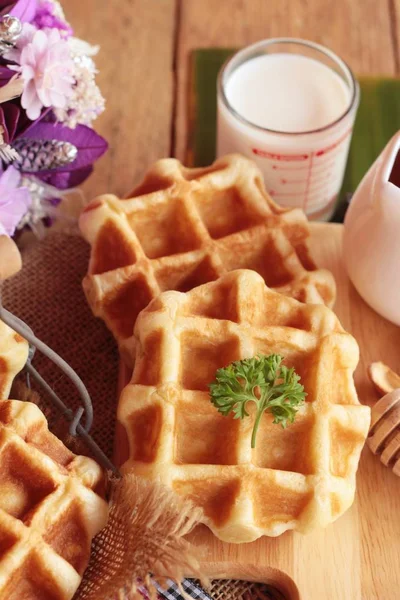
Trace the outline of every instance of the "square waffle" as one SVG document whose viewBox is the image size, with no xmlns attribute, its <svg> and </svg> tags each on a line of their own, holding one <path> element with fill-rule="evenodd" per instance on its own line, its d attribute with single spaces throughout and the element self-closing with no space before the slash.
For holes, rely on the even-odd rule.
<svg viewBox="0 0 400 600">
<path fill-rule="evenodd" d="M 220 539 L 230 542 L 249 542 L 263 535 L 276 536 L 291 528 L 304 532 L 326 525 L 341 515 L 352 503 L 355 491 L 355 476 L 361 450 L 367 435 L 370 417 L 370 408 L 359 404 L 353 381 L 353 373 L 358 361 L 358 346 L 353 337 L 344 331 L 334 313 L 324 305 L 306 305 L 269 289 L 261 276 L 253 271 L 237 270 L 226 274 L 219 279 L 194 289 L 186 294 L 172 291 L 163 293 L 139 314 L 135 328 L 136 361 L 131 382 L 122 392 L 118 407 L 119 435 L 116 440 L 125 471 L 131 470 L 143 476 L 160 480 L 181 494 L 190 498 L 204 510 L 204 521 Z M 285 429 L 272 423 L 272 416 L 264 412 L 257 436 L 256 449 L 251 449 L 252 418 L 238 420 L 219 414 L 210 401 L 208 386 L 214 379 L 217 368 L 259 353 L 267 355 L 278 353 L 285 357 L 284 364 L 295 368 L 307 393 L 306 401 L 297 414 L 295 422 Z"/>
<path fill-rule="evenodd" d="M 6 325 L 4 322 L 0 321 L 0 401 L 8 398 L 13 380 L 17 374 L 24 366 L 27 360 L 29 351 L 28 344 L 22 337 Z"/>
<path fill-rule="evenodd" d="M 268 286 L 304 302 L 322 303 L 332 307 L 335 297 L 335 282 L 330 272 L 317 268 L 310 255 L 308 245 L 309 230 L 306 217 L 300 209 L 285 209 L 275 204 L 266 192 L 260 171 L 253 162 L 240 155 L 228 155 L 207 168 L 191 169 L 183 167 L 176 159 L 163 159 L 154 164 L 139 187 L 134 190 L 128 199 L 121 200 L 112 195 L 103 195 L 91 202 L 81 215 L 79 228 L 92 247 L 89 271 L 83 283 L 86 296 L 95 315 L 103 319 L 119 343 L 131 338 L 135 321 L 140 311 L 154 298 L 166 290 L 187 291 L 199 285 L 216 279 L 226 272 L 236 269 L 249 268 L 261 274 Z"/>
<path fill-rule="evenodd" d="M 31 403 L 16 401 L 2 401 L 0 405 L 0 600 L 70 600 L 78 587 L 89 559 L 92 537 L 107 523 L 108 505 L 96 492 L 103 485 L 103 475 L 99 466 L 89 458 L 75 455 L 48 431 L 46 419 L 37 406 Z"/>
</svg>

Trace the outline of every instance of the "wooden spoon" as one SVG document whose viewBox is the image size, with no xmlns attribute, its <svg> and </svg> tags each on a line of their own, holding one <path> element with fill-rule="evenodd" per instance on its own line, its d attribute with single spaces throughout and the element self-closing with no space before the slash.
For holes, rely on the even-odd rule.
<svg viewBox="0 0 400 600">
<path fill-rule="evenodd" d="M 371 363 L 368 371 L 371 380 L 380 394 L 386 394 L 372 407 L 372 414 L 371 425 L 367 442 L 369 447 L 374 454 L 380 455 L 380 459 L 383 464 L 390 467 L 396 475 L 400 476 L 400 376 L 382 362 Z"/>
</svg>

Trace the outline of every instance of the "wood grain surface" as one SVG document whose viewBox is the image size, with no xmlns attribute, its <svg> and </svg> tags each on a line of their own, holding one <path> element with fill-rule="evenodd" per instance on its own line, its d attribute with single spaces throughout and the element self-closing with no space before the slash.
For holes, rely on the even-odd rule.
<svg viewBox="0 0 400 600">
<path fill-rule="evenodd" d="M 251 544 L 235 545 L 221 543 L 204 527 L 194 532 L 191 539 L 198 547 L 208 570 L 233 577 L 256 568 L 259 575 L 282 585 L 290 600 L 349 600 L 398 600 L 400 596 L 399 558 L 400 554 L 400 481 L 366 446 L 363 451 L 358 472 L 356 500 L 351 509 L 326 529 L 305 536 L 289 532 L 278 538 L 263 538 Z M 346 274 L 341 255 L 342 225 L 326 224 L 312 224 L 312 250 L 318 265 L 328 268 L 333 272 L 338 286 L 338 298 L 334 309 L 345 328 L 354 335 L 360 346 L 360 361 L 354 378 L 361 403 L 372 405 L 377 399 L 376 392 L 366 376 L 369 363 L 378 359 L 388 363 L 395 370 L 400 372 L 400 329 L 382 318 L 366 305 L 351 284 Z M 290 588 L 290 580 L 295 587 Z"/>
<path fill-rule="evenodd" d="M 181 4 L 178 34 L 177 75 L 178 92 L 177 97 L 175 154 L 181 161 L 185 159 L 188 138 L 187 123 L 188 106 L 189 56 L 192 50 L 200 47 L 221 46 L 233 47 L 246 45 L 268 37 L 301 37 L 326 45 L 347 61 L 355 73 L 395 75 L 396 71 L 396 45 L 393 37 L 395 25 L 391 2 L 386 0 L 294 0 L 203 0 L 184 0 Z"/>
<path fill-rule="evenodd" d="M 147 167 L 157 158 L 170 155 L 184 159 L 188 140 L 187 117 L 190 52 L 195 48 L 214 46 L 239 46 L 272 36 L 304 37 L 329 46 L 347 61 L 356 73 L 399 75 L 400 0 L 236 0 L 65 0 L 63 4 L 77 34 L 102 47 L 97 62 L 100 73 L 98 80 L 107 101 L 107 110 L 98 122 L 97 129 L 110 142 L 110 151 L 98 162 L 94 175 L 84 186 L 88 197 L 108 191 L 123 195 L 136 184 Z M 220 569 L 245 575 L 247 562 L 258 578 L 263 565 L 275 566 L 288 574 L 296 583 L 304 600 L 398 600 L 400 596 L 400 481 L 365 448 L 362 458 L 358 480 L 357 501 L 351 510 L 335 524 L 324 531 L 311 536 L 287 534 L 276 540 L 263 540 L 247 546 L 227 546 L 217 541 L 205 530 L 196 533 L 196 541 L 207 549 L 206 558 L 214 574 Z M 371 403 L 375 397 L 366 377 L 366 365 L 373 360 L 385 360 L 395 369 L 400 369 L 400 330 L 381 319 L 366 306 L 347 280 L 340 258 L 341 227 L 330 225 L 329 236 L 316 226 L 314 230 L 314 246 L 319 262 L 333 269 L 340 291 L 336 309 L 345 327 L 353 332 L 361 346 L 361 360 L 356 376 L 358 390 L 362 401 Z"/>
<path fill-rule="evenodd" d="M 307 535 L 288 532 L 277 538 L 262 538 L 250 544 L 228 544 L 220 541 L 205 527 L 198 527 L 189 538 L 198 550 L 205 572 L 214 577 L 245 578 L 275 583 L 285 592 L 288 600 L 400 600 L 400 578 L 399 566 L 400 548 L 400 479 L 365 447 L 362 454 L 358 471 L 356 500 L 350 510 L 327 528 Z M 378 398 L 367 374 L 368 364 L 380 359 L 400 374 L 400 329 L 379 316 L 362 300 L 347 277 L 342 258 L 342 225 L 312 223 L 311 247 L 317 264 L 332 271 L 336 279 L 338 294 L 334 309 L 345 329 L 353 334 L 360 346 L 360 361 L 354 377 L 360 402 L 373 406 Z M 129 381 L 130 373 L 123 367 L 120 388 Z M 125 450 L 117 445 L 120 438 L 116 435 L 116 457 Z"/>
<path fill-rule="evenodd" d="M 106 99 L 106 111 L 96 123 L 96 130 L 108 140 L 110 147 L 109 152 L 95 165 L 95 173 L 83 187 L 89 199 L 105 191 L 125 195 L 140 178 L 148 165 L 157 159 L 170 155 L 174 91 L 173 58 L 176 0 L 68 0 L 64 5 L 67 16 L 73 25 L 77 35 L 101 47 L 96 63 L 99 70 L 98 83 Z"/>
<path fill-rule="evenodd" d="M 97 123 L 96 128 L 110 142 L 110 151 L 96 165 L 95 173 L 84 186 L 89 198 L 106 191 L 123 195 L 136 185 L 145 169 L 157 158 L 174 155 L 184 161 L 188 139 L 187 120 L 190 53 L 194 48 L 216 46 L 239 46 L 272 36 L 304 37 L 326 45 L 341 55 L 358 74 L 399 74 L 400 54 L 398 40 L 400 33 L 400 0 L 279 0 L 64 0 L 64 8 L 78 35 L 102 47 L 97 62 L 99 70 L 98 80 L 107 101 L 107 110 Z"/>
</svg>

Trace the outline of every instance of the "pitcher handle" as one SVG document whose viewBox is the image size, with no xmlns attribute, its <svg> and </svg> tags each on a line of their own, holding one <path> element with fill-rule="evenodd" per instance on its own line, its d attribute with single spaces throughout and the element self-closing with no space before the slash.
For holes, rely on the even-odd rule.
<svg viewBox="0 0 400 600">
<path fill-rule="evenodd" d="M 375 172 L 373 178 L 371 193 L 371 200 L 372 208 L 392 218 L 397 211 L 400 216 L 400 188 L 390 181 L 391 174 L 400 150 L 400 130 L 389 141 L 381 155 L 377 158 Z"/>
</svg>

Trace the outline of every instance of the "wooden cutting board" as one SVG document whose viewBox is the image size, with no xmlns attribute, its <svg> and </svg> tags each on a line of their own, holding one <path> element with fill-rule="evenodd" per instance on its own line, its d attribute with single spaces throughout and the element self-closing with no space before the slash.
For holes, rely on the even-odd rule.
<svg viewBox="0 0 400 600">
<path fill-rule="evenodd" d="M 288 600 L 400 600 L 400 480 L 373 455 L 368 448 L 364 448 L 357 477 L 357 489 L 356 500 L 349 511 L 326 529 L 307 535 L 288 532 L 277 538 L 262 538 L 252 543 L 237 545 L 220 542 L 205 526 L 197 528 L 190 536 L 190 540 L 198 549 L 205 570 L 210 576 L 246 579 L 276 583 L 286 595 Z M 335 276 L 338 292 L 335 310 L 345 329 L 352 333 L 360 345 L 361 357 L 355 378 L 360 401 L 372 406 L 378 397 L 367 377 L 367 367 L 371 361 L 381 360 L 400 373 L 400 329 L 379 316 L 365 304 L 348 279 L 342 262 L 341 249 L 343 226 L 338 224 L 312 224 L 312 251 L 318 265 L 330 269 Z"/>
</svg>

